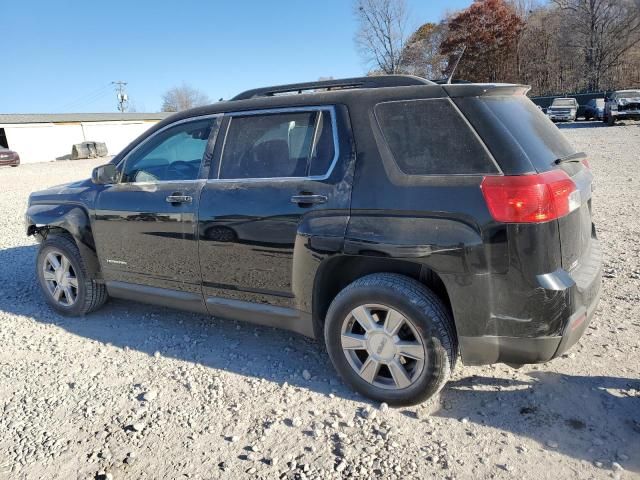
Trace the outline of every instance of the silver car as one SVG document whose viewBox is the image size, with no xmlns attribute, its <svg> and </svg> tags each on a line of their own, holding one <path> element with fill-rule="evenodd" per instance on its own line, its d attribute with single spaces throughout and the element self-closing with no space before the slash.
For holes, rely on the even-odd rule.
<svg viewBox="0 0 640 480">
<path fill-rule="evenodd" d="M 561 121 L 575 121 L 579 104 L 575 98 L 555 98 L 550 107 L 548 107 L 546 112 L 548 117 L 554 122 Z"/>
<path fill-rule="evenodd" d="M 607 123 L 609 126 L 613 126 L 617 120 L 622 120 L 626 119 L 633 120 L 640 120 L 640 90 L 622 90 L 614 92 L 608 96 L 605 102 L 605 108 L 603 121 Z"/>
</svg>

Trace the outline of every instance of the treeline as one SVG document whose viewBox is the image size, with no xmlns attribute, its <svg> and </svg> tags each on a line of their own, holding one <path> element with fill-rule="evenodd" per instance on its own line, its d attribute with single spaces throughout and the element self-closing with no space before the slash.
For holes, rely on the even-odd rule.
<svg viewBox="0 0 640 480">
<path fill-rule="evenodd" d="M 465 51 L 453 78 L 479 82 L 508 82 L 530 84 L 534 95 L 558 94 L 565 92 L 590 92 L 640 86 L 640 0 L 555 0 L 541 4 L 535 0 L 475 0 L 467 9 L 449 14 L 440 23 L 426 23 L 407 36 L 406 27 L 410 19 L 403 0 L 355 0 L 355 13 L 360 25 L 356 42 L 363 56 L 370 66 L 372 74 L 409 73 L 433 79 L 448 78 L 456 59 Z"/>
</svg>

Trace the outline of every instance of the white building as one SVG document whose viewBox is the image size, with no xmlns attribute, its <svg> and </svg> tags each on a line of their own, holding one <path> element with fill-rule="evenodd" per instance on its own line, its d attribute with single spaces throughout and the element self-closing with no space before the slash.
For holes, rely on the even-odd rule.
<svg viewBox="0 0 640 480">
<path fill-rule="evenodd" d="M 0 114 L 0 145 L 15 151 L 20 155 L 21 163 L 41 162 L 69 158 L 73 145 L 86 141 L 105 142 L 110 155 L 114 155 L 151 126 L 170 115 L 170 113 L 71 113 L 67 114 Z"/>
</svg>

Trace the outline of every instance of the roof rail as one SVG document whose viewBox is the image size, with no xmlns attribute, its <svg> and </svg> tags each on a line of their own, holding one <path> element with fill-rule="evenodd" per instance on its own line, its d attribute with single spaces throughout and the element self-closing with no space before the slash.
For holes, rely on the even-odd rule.
<svg viewBox="0 0 640 480">
<path fill-rule="evenodd" d="M 342 89 L 369 88 L 427 85 L 435 85 L 435 83 L 420 77 L 408 75 L 384 75 L 380 76 L 360 77 L 343 79 L 318 81 L 267 87 L 248 90 L 235 96 L 232 100 L 241 100 L 259 97 L 274 96 L 279 94 L 294 93 L 302 93 L 306 91 L 321 89 L 325 90 Z"/>
</svg>

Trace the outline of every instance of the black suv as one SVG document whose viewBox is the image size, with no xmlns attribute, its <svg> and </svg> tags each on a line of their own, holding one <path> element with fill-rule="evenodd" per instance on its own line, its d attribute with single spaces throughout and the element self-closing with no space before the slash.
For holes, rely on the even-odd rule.
<svg viewBox="0 0 640 480">
<path fill-rule="evenodd" d="M 413 76 L 389 76 L 308 83 L 252 90 L 227 101 L 178 113 L 151 128 L 86 180 L 31 194 L 27 215 L 27 233 L 41 240 L 36 272 L 47 302 L 61 314 L 83 315 L 100 307 L 109 296 L 145 302 L 288 329 L 323 341 L 336 368 L 345 381 L 365 396 L 397 405 L 420 402 L 437 392 L 448 379 L 459 354 L 466 365 L 501 363 L 516 365 L 547 361 L 565 352 L 584 332 L 595 310 L 601 284 L 601 254 L 591 217 L 592 174 L 584 154 L 576 153 L 560 132 L 526 96 L 527 86 L 482 84 L 439 85 Z"/>
</svg>

